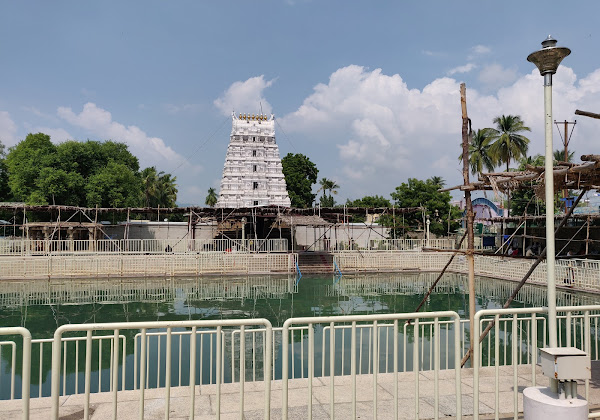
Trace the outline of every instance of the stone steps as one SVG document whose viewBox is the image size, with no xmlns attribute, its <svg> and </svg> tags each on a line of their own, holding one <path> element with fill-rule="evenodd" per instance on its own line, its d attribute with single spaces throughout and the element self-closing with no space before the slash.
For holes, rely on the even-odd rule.
<svg viewBox="0 0 600 420">
<path fill-rule="evenodd" d="M 304 253 L 298 253 L 298 265 L 302 274 L 311 273 L 330 273 L 334 272 L 333 255 L 328 253 L 319 253 L 308 252 Z"/>
</svg>

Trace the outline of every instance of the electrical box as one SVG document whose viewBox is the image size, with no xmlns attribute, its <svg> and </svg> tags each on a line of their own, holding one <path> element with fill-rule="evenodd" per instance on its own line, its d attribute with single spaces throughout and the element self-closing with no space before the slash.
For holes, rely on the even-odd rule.
<svg viewBox="0 0 600 420">
<path fill-rule="evenodd" d="M 571 347 L 563 348 L 546 348 L 540 349 L 541 355 L 541 362 L 542 372 L 545 376 L 562 381 L 591 379 L 591 365 L 590 356 L 585 352 L 579 349 Z"/>
</svg>

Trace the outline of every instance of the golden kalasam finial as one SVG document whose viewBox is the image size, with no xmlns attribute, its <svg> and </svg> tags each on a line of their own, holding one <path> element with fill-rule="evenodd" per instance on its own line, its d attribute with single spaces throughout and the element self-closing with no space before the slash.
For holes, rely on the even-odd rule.
<svg viewBox="0 0 600 420">
<path fill-rule="evenodd" d="M 242 115 L 240 112 L 239 117 L 239 119 L 242 119 Z"/>
</svg>

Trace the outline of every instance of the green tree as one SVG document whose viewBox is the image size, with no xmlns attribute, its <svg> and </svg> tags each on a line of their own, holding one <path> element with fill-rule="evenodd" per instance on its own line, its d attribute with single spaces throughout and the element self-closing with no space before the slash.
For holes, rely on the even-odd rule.
<svg viewBox="0 0 600 420">
<path fill-rule="evenodd" d="M 176 183 L 176 177 L 174 177 L 170 174 L 161 172 L 159 174 L 158 186 L 157 195 L 157 205 L 167 208 L 172 208 L 178 206 L 176 205 L 177 195 L 178 191 Z"/>
<path fill-rule="evenodd" d="M 347 199 L 346 204 L 347 207 L 362 208 L 387 208 L 391 207 L 391 203 L 389 199 L 384 198 L 383 196 L 376 195 L 374 196 L 366 196 L 362 198 L 353 200 Z M 352 217 L 351 221 L 355 223 L 361 223 L 366 220 L 366 216 L 361 214 L 361 215 L 354 214 Z M 390 227 L 385 223 L 387 215 L 383 215 L 379 218 L 379 222 L 384 225 Z M 390 226 L 393 225 L 393 220 L 390 220 Z"/>
<path fill-rule="evenodd" d="M 50 140 L 48 135 L 41 133 L 35 134 L 28 134 L 26 138 L 10 149 L 6 159 L 6 165 L 9 176 L 8 181 L 12 196 L 18 201 L 23 201 L 32 204 L 47 204 L 47 197 L 44 191 L 39 189 L 39 184 L 38 179 L 45 168 L 51 168 L 55 166 L 57 158 L 56 153 L 56 147 Z"/>
<path fill-rule="evenodd" d="M 491 141 L 493 142 L 488 151 L 495 163 L 499 164 L 506 163 L 506 170 L 509 171 L 510 164 L 511 160 L 517 160 L 525 156 L 528 150 L 528 145 L 530 140 L 521 133 L 527 131 L 531 131 L 529 127 L 525 126 L 520 116 L 504 115 L 495 118 L 493 121 L 496 127 L 487 129 Z"/>
<path fill-rule="evenodd" d="M 496 165 L 494 160 L 490 154 L 491 140 L 490 133 L 490 129 L 478 129 L 473 135 L 469 144 L 468 154 L 469 158 L 468 159 L 470 168 L 473 175 L 482 174 L 484 170 L 492 173 Z M 458 158 L 461 162 L 463 158 L 462 152 Z"/>
<path fill-rule="evenodd" d="M 174 177 L 170 174 L 166 174 L 162 171 L 158 172 L 154 166 L 143 169 L 140 174 L 143 194 L 143 199 L 145 206 L 154 208 L 159 207 L 175 207 L 176 205 L 177 194 L 178 190 L 176 184 L 176 177 Z"/>
<path fill-rule="evenodd" d="M 561 162 L 573 162 L 575 151 L 569 152 L 568 153 L 567 159 L 565 161 L 564 150 L 557 149 L 553 151 L 553 155 L 554 163 Z"/>
<path fill-rule="evenodd" d="M 320 199 L 320 203 L 321 207 L 335 207 L 335 201 L 332 194 L 337 194 L 339 186 L 335 181 L 325 178 L 323 178 L 319 181 L 320 187 L 317 193 L 321 191 L 324 193 Z M 327 191 L 329 193 L 327 196 Z"/>
<path fill-rule="evenodd" d="M 153 207 L 154 199 L 157 195 L 159 178 L 156 168 L 154 166 L 143 169 L 141 172 L 141 176 L 142 186 L 144 198 L 144 205 L 147 207 Z"/>
<path fill-rule="evenodd" d="M 442 186 L 444 180 L 438 177 L 433 177 L 424 181 L 413 178 L 409 178 L 407 183 L 403 183 L 394 190 L 391 194 L 396 206 L 401 208 L 418 207 L 422 207 L 423 211 L 412 213 L 405 215 L 405 222 L 414 229 L 417 228 L 423 229 L 423 217 L 429 215 L 430 217 L 430 232 L 441 235 L 447 232 L 447 216 L 451 211 L 451 207 L 450 203 L 451 197 L 449 192 L 440 192 L 438 191 Z M 457 229 L 457 222 L 451 221 L 451 230 Z M 451 215 L 451 219 L 456 218 Z M 455 209 L 454 213 L 457 214 Z"/>
<path fill-rule="evenodd" d="M 36 193 L 44 193 L 36 201 L 46 204 L 60 204 L 77 206 L 80 205 L 84 196 L 85 179 L 77 172 L 67 172 L 64 170 L 51 167 L 47 167 L 42 169 L 36 182 L 37 189 Z"/>
<path fill-rule="evenodd" d="M 282 160 L 282 167 L 288 193 L 293 207 L 305 208 L 312 206 L 315 199 L 316 194 L 313 194 L 312 189 L 313 185 L 317 182 L 318 170 L 315 164 L 308 159 L 305 155 L 288 153 Z"/>
<path fill-rule="evenodd" d="M 362 198 L 353 200 L 347 199 L 346 204 L 347 207 L 370 208 L 386 208 L 391 207 L 391 203 L 389 199 L 384 198 L 383 196 L 376 195 L 374 196 L 366 196 Z"/>
<path fill-rule="evenodd" d="M 85 188 L 87 202 L 89 207 L 93 207 L 97 205 L 100 207 L 135 207 L 140 204 L 141 179 L 137 174 L 124 164 L 110 161 L 107 165 L 88 178 Z"/>
<path fill-rule="evenodd" d="M 511 193 L 510 212 L 515 215 L 523 215 L 526 210 L 528 214 L 541 214 L 545 213 L 545 206 L 544 201 L 534 197 L 535 194 L 533 182 L 529 182 L 523 186 L 523 188 L 512 191 Z M 545 158 L 542 155 L 538 154 L 537 155 L 524 157 L 519 162 L 518 171 L 525 171 L 528 166 L 535 166 L 539 167 L 544 165 Z"/>
<path fill-rule="evenodd" d="M 217 204 L 218 198 L 215 190 L 216 189 L 212 187 L 208 189 L 208 193 L 205 200 L 205 204 L 209 206 L 209 207 L 213 207 Z"/>
<path fill-rule="evenodd" d="M 5 152 L 5 148 L 4 144 L 0 141 L 0 202 L 9 200 L 10 193 L 10 189 L 8 183 L 8 173 L 5 160 L 6 157 Z"/>
</svg>

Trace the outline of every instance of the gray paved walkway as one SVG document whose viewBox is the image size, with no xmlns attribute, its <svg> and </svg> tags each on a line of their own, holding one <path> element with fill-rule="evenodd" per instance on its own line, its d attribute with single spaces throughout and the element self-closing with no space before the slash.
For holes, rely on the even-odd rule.
<svg viewBox="0 0 600 420">
<path fill-rule="evenodd" d="M 456 404 L 454 370 L 440 371 L 439 394 L 439 417 L 448 419 L 456 417 Z M 308 379 L 296 379 L 289 382 L 289 419 L 304 419 L 308 417 Z M 379 374 L 377 390 L 377 419 L 394 419 L 394 376 L 390 374 Z M 398 378 L 399 398 L 399 419 L 415 418 L 415 382 L 413 373 L 400 373 Z M 334 398 L 334 418 L 348 420 L 352 418 L 351 377 L 335 377 Z M 374 419 L 372 375 L 357 376 L 357 419 Z M 197 419 L 216 419 L 217 396 L 215 385 L 196 386 L 195 414 Z M 423 419 L 434 418 L 434 372 L 420 372 L 419 377 L 419 417 Z M 328 378 L 314 378 L 312 395 L 313 419 L 330 419 L 330 394 Z M 480 377 L 480 397 L 479 412 L 483 418 L 493 418 L 495 397 L 494 390 L 494 368 L 483 368 Z M 264 392 L 262 383 L 246 383 L 245 390 L 244 419 L 264 419 Z M 499 381 L 500 396 L 499 409 L 502 418 L 512 417 L 513 399 L 513 367 L 501 367 Z M 221 419 L 239 419 L 240 397 L 239 384 L 223 384 L 221 388 Z M 178 420 L 188 419 L 190 407 L 189 387 L 172 388 L 171 397 L 170 418 Z M 165 419 L 164 389 L 146 390 L 145 419 Z M 139 391 L 123 391 L 119 393 L 118 419 L 137 419 L 139 405 Z M 106 420 L 112 418 L 112 395 L 108 393 L 91 394 L 91 419 L 96 420 Z M 83 419 L 83 395 L 60 397 L 60 419 L 73 420 Z M 473 369 L 463 369 L 461 374 L 462 412 L 469 419 L 473 413 Z M 33 398 L 31 402 L 31 419 L 49 420 L 51 403 L 50 398 Z M 589 401 L 592 407 L 600 407 L 600 362 L 594 362 Z M 281 419 L 282 395 L 282 381 L 272 381 L 271 418 Z M 0 419 L 19 419 L 21 414 L 20 406 L 21 402 L 17 400 L 0 402 Z M 531 366 L 520 366 L 518 372 L 518 397 L 519 411 L 522 411 L 522 389 L 532 384 Z M 538 385 L 547 385 L 547 380 L 537 367 L 536 375 Z M 579 388 L 580 395 L 585 394 L 583 383 Z"/>
</svg>

